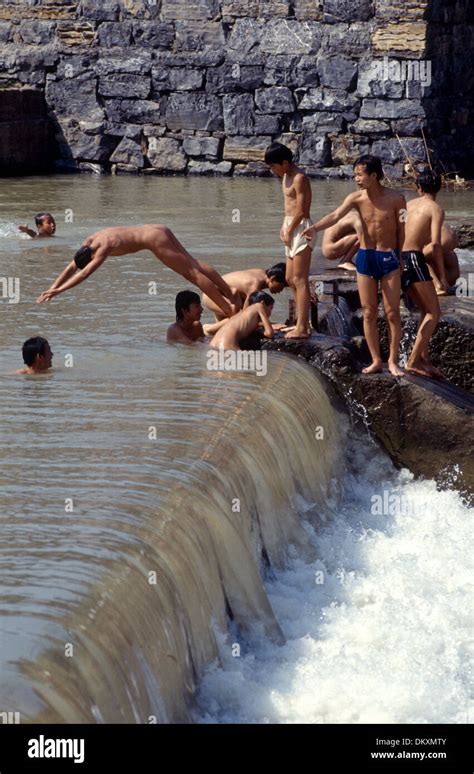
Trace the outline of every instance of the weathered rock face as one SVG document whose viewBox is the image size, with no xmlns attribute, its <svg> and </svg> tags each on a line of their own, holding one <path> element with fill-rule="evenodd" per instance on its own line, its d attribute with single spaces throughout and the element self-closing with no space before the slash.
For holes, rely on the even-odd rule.
<svg viewBox="0 0 474 774">
<path fill-rule="evenodd" d="M 474 43 L 474 28 L 468 0 L 457 0 L 448 7 L 433 0 L 408 0 L 401 5 L 388 0 L 98 0 L 3 0 L 0 7 L 0 109 L 4 89 L 33 88 L 44 95 L 56 134 L 60 168 L 89 169 L 89 164 L 100 164 L 100 171 L 211 174 L 262 174 L 262 144 L 280 138 L 291 146 L 310 175 L 348 177 L 353 161 L 362 151 L 380 154 L 391 178 L 402 174 L 406 151 L 415 162 L 422 163 L 426 157 L 420 129 L 424 126 L 432 147 L 437 147 L 446 167 L 474 176 L 474 131 L 472 122 L 474 78 L 466 58 Z M 150 135 L 167 141 L 156 148 L 145 140 Z M 94 124 L 94 133 L 83 126 Z"/>
</svg>

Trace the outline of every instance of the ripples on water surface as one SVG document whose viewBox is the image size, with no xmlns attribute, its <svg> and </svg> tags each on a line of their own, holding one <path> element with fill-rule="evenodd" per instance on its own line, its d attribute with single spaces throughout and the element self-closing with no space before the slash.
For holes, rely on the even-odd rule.
<svg viewBox="0 0 474 774">
<path fill-rule="evenodd" d="M 313 419 L 298 413 L 292 426 L 282 410 L 276 459 L 269 455 L 279 432 L 275 405 L 283 394 L 290 401 L 292 378 L 310 391 L 308 370 L 274 356 L 268 379 L 239 374 L 221 379 L 205 370 L 205 348 L 175 348 L 164 344 L 165 327 L 174 319 L 174 294 L 188 285 L 147 253 L 110 260 L 82 285 L 47 305 L 37 306 L 34 299 L 66 265 L 86 234 L 112 224 L 165 222 L 194 255 L 207 258 L 220 272 L 283 260 L 278 238 L 281 202 L 277 181 L 57 177 L 0 181 L 0 274 L 21 278 L 20 304 L 1 303 L 1 463 L 2 509 L 1 644 L 3 703 L 38 717 L 48 702 L 50 660 L 44 661 L 44 651 L 77 639 L 71 623 L 77 616 L 85 635 L 107 601 L 106 589 L 90 597 L 90 589 L 114 574 L 123 595 L 123 616 L 131 615 L 126 601 L 135 597 L 126 572 L 147 567 L 145 546 L 157 538 L 155 515 L 177 487 L 193 481 L 196 500 L 202 495 L 198 487 L 211 468 L 206 449 L 231 449 L 231 439 L 248 422 L 247 437 L 260 436 L 262 467 L 287 458 L 286 427 L 297 447 Z M 251 655 L 227 665 L 227 672 L 209 672 L 199 698 L 196 720 L 307 721 L 341 720 L 430 719 L 423 709 L 431 700 L 422 685 L 419 710 L 404 699 L 416 663 L 422 664 L 429 651 L 429 628 L 423 615 L 374 618 L 359 608 L 379 604 L 376 585 L 385 591 L 389 613 L 401 594 L 416 596 L 418 585 L 401 588 L 410 574 L 410 562 L 423 564 L 424 528 L 409 520 L 387 535 L 366 522 L 361 493 L 388 477 L 397 488 L 396 474 L 381 461 L 382 469 L 359 470 L 333 524 L 309 539 L 332 580 L 323 591 L 308 586 L 313 568 L 301 559 L 268 590 L 290 644 L 285 651 L 265 651 L 261 663 Z M 445 507 L 461 521 L 465 512 L 455 493 L 439 496 L 430 485 L 404 483 L 415 497 L 429 497 L 436 515 L 435 533 L 449 535 L 441 554 L 447 564 L 459 562 L 453 579 L 455 599 L 446 636 L 438 633 L 434 644 L 441 663 L 450 662 L 453 675 L 450 685 L 455 707 L 443 706 L 440 722 L 463 718 L 465 661 L 462 581 L 465 535 L 442 515 Z M 377 671 L 393 646 L 408 654 L 417 639 L 422 643 L 403 671 L 401 697 L 392 697 L 393 713 L 379 698 L 375 718 L 346 699 L 336 700 L 345 681 L 358 680 L 357 675 L 376 668 L 373 691 L 383 697 L 387 688 Z M 37 378 L 11 375 L 21 364 L 22 341 L 37 333 L 48 337 L 55 354 L 53 373 Z M 64 674 L 63 686 L 78 698 L 54 695 L 59 716 L 103 720 L 108 714 L 81 695 L 80 676 Z M 15 223 L 30 222 L 37 210 L 51 210 L 58 220 L 57 238 L 33 243 L 15 232 Z M 353 186 L 349 183 L 315 184 L 314 218 L 333 207 Z M 129 702 L 134 720 L 144 720 L 141 687 L 127 687 L 127 697 L 114 685 L 118 704 Z M 453 213 L 470 210 L 473 194 L 446 196 L 442 204 Z M 242 451 L 238 464 L 249 464 L 264 491 L 270 481 Z M 433 605 L 433 626 L 442 618 L 443 592 L 438 586 Z M 154 677 L 139 655 L 140 672 L 152 695 Z M 430 573 L 418 568 L 426 599 L 433 593 Z M 255 417 L 251 408 L 268 390 L 272 402 Z M 235 474 L 224 455 L 219 469 L 223 485 Z M 288 293 L 278 297 L 274 318 L 286 316 Z M 96 643 L 89 642 L 90 669 L 101 662 Z M 109 681 L 125 681 L 118 665 L 113 665 Z M 304 682 L 309 677 L 319 688 L 305 697 Z M 158 295 L 148 295 L 149 281 L 158 282 Z M 300 604 L 304 614 L 296 623 L 291 613 Z M 148 440 L 149 427 L 156 427 L 158 442 Z M 377 557 L 384 556 L 390 569 L 387 577 Z M 74 513 L 64 511 L 67 498 L 73 499 Z M 406 643 L 403 632 L 413 626 L 413 639 Z M 64 211 L 73 211 L 73 223 L 64 223 Z M 234 209 L 240 209 L 240 224 L 231 222 Z M 311 458 L 302 456 L 306 472 L 312 470 Z M 118 617 L 114 636 L 118 640 L 123 628 Z M 328 502 L 327 519 L 334 515 L 334 503 Z M 324 624 L 313 625 L 322 608 Z M 248 681 L 260 685 L 258 698 Z M 66 356 L 73 357 L 73 368 L 66 367 Z M 410 543 L 410 557 L 400 558 Z M 349 630 L 352 644 L 344 644 Z"/>
</svg>

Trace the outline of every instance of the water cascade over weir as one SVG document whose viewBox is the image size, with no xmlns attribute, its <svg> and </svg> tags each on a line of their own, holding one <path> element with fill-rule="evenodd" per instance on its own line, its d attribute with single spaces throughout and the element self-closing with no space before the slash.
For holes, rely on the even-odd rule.
<svg viewBox="0 0 474 774">
<path fill-rule="evenodd" d="M 114 436 L 87 451 L 92 477 L 95 473 L 94 461 L 105 466 L 97 476 L 97 507 L 65 527 L 58 521 L 44 526 L 44 540 L 28 541 L 28 535 L 36 525 L 34 512 L 5 520 L 6 551 L 0 591 L 0 611 L 3 633 L 1 706 L 21 713 L 21 722 L 108 723 L 189 722 L 189 706 L 204 668 L 218 656 L 216 639 L 232 619 L 241 633 L 256 630 L 280 643 L 283 637 L 261 581 L 268 567 L 284 567 L 290 542 L 304 555 L 307 542 L 297 504 L 301 496 L 313 504 L 314 520 L 323 508 L 333 479 L 338 448 L 337 417 L 315 371 L 295 359 L 271 354 L 265 378 L 243 373 L 198 373 L 163 420 L 157 422 L 156 444 L 132 441 L 121 447 Z M 140 476 L 139 487 L 128 472 L 120 474 L 121 463 L 136 459 Z M 117 488 L 108 507 L 99 503 L 102 489 L 112 493 Z M 137 405 L 151 397 L 133 390 Z M 131 404 L 126 388 L 116 403 Z M 166 408 L 167 394 L 153 396 Z"/>
</svg>

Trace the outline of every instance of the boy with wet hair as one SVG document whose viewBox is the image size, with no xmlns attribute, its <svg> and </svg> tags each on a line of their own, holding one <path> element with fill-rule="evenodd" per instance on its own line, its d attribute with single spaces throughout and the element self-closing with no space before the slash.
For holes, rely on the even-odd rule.
<svg viewBox="0 0 474 774">
<path fill-rule="evenodd" d="M 197 260 L 187 252 L 171 230 L 165 226 L 152 224 L 140 226 L 106 228 L 88 237 L 81 248 L 77 251 L 72 261 L 49 288 L 37 298 L 37 303 L 43 303 L 81 283 L 101 266 L 109 256 L 121 256 L 145 250 L 149 250 L 166 266 L 196 285 L 213 300 L 226 317 L 230 317 L 236 310 L 231 305 L 234 300 L 231 289 L 218 273 L 209 265 Z"/>
<path fill-rule="evenodd" d="M 316 232 L 333 226 L 352 210 L 356 210 L 360 218 L 359 248 L 356 259 L 357 283 L 364 316 L 364 331 L 372 361 L 362 373 L 370 374 L 382 372 L 383 366 L 380 351 L 377 320 L 378 316 L 378 286 L 380 285 L 389 332 L 390 346 L 388 369 L 393 376 L 402 376 L 403 372 L 398 365 L 399 346 L 401 334 L 400 311 L 400 270 L 399 253 L 404 243 L 404 223 L 406 216 L 406 201 L 403 195 L 384 187 L 381 183 L 383 172 L 380 158 L 366 154 L 357 159 L 354 164 L 354 177 L 358 190 L 348 196 L 338 208 L 307 229 L 305 235 L 310 240 Z"/>
<path fill-rule="evenodd" d="M 309 177 L 294 163 L 292 150 L 280 143 L 274 142 L 266 149 L 265 162 L 276 176 L 282 178 L 282 188 L 284 199 L 285 216 L 280 232 L 280 239 L 285 244 L 286 262 L 286 281 L 293 291 L 298 313 L 297 326 L 287 334 L 287 338 L 307 338 L 310 334 L 310 298 L 309 273 L 312 251 L 316 241 L 314 237 L 310 240 L 304 239 L 303 232 L 311 226 L 310 210 L 312 195 Z"/>
<path fill-rule="evenodd" d="M 263 334 L 265 338 L 273 338 L 274 330 L 269 320 L 274 304 L 273 298 L 268 294 L 262 291 L 257 291 L 251 294 L 247 308 L 239 312 L 221 326 L 210 342 L 210 347 L 215 349 L 234 350 L 241 350 L 240 343 L 256 330 L 261 323 L 263 327 Z"/>
<path fill-rule="evenodd" d="M 46 372 L 51 368 L 53 355 L 48 341 L 44 337 L 37 336 L 29 339 L 24 342 L 22 349 L 22 355 L 26 367 L 18 370 L 16 373 L 23 374 L 38 374 Z"/>
<path fill-rule="evenodd" d="M 176 322 L 169 326 L 167 333 L 167 342 L 174 343 L 190 344 L 204 339 L 204 332 L 203 327 L 200 321 L 202 315 L 203 309 L 199 295 L 193 291 L 185 290 L 178 293 L 175 300 Z"/>
<path fill-rule="evenodd" d="M 35 222 L 37 229 L 35 232 L 26 225 L 18 225 L 18 230 L 26 234 L 32 238 L 41 238 L 54 237 L 56 230 L 56 223 L 51 213 L 44 212 L 36 215 L 35 218 Z"/>
<path fill-rule="evenodd" d="M 272 293 L 277 294 L 281 292 L 284 288 L 288 286 L 285 278 L 286 266 L 284 262 L 280 262 L 265 270 L 258 268 L 236 271 L 223 275 L 223 279 L 230 287 L 235 298 L 235 304 L 238 310 L 247 307 L 250 294 L 256 291 L 267 289 Z M 205 307 L 214 313 L 216 321 L 224 319 L 223 314 L 213 301 L 203 294 L 202 302 Z"/>
<path fill-rule="evenodd" d="M 440 295 L 445 295 L 448 288 L 442 244 L 442 233 L 444 222 L 445 212 L 436 202 L 436 198 L 441 186 L 441 176 L 427 167 L 416 179 L 418 198 L 408 201 L 408 218 L 411 224 L 424 244 L 421 259 L 423 272 L 427 272 L 435 283 L 436 292 Z M 430 272 L 430 267 L 425 265 L 425 259 L 429 260 L 434 269 Z"/>
<path fill-rule="evenodd" d="M 416 180 L 419 197 L 408 202 L 408 211 L 403 249 L 401 256 L 404 267 L 401 278 L 402 288 L 421 311 L 420 323 L 413 348 L 407 362 L 406 370 L 418 375 L 439 378 L 443 378 L 442 372 L 431 364 L 429 357 L 429 341 L 437 326 L 441 313 L 437 295 L 429 269 L 425 259 L 425 252 L 428 247 L 434 259 L 438 271 L 443 268 L 443 276 L 445 285 L 443 252 L 441 245 L 442 226 L 444 221 L 444 211 L 436 202 L 436 196 L 441 186 L 441 177 L 429 169 L 425 169 Z"/>
</svg>

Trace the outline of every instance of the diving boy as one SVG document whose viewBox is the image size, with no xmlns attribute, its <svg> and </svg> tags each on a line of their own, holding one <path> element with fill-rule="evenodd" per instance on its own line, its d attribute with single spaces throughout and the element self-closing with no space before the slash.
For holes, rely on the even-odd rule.
<svg viewBox="0 0 474 774">
<path fill-rule="evenodd" d="M 274 300 L 270 295 L 262 291 L 258 291 L 250 296 L 248 306 L 236 314 L 221 326 L 210 342 L 210 347 L 215 349 L 234 350 L 241 350 L 240 343 L 258 328 L 262 324 L 264 337 L 273 338 L 274 331 L 269 319 L 274 305 Z"/>
<path fill-rule="evenodd" d="M 222 278 L 212 267 L 193 258 L 184 248 L 170 229 L 163 225 L 145 225 L 139 226 L 106 228 L 88 237 L 81 248 L 77 251 L 72 261 L 49 288 L 38 297 L 37 303 L 41 303 L 80 284 L 99 268 L 109 256 L 121 256 L 145 250 L 149 250 L 165 265 L 197 286 L 213 300 L 226 317 L 230 317 L 235 310 L 228 302 L 233 302 L 233 295 L 229 287 Z"/>
<path fill-rule="evenodd" d="M 26 224 L 18 226 L 18 230 L 26 234 L 32 238 L 41 238 L 54 237 L 56 230 L 56 223 L 51 213 L 40 213 L 35 216 L 36 231 L 29 228 Z"/>
<path fill-rule="evenodd" d="M 310 298 L 309 273 L 312 250 L 315 244 L 315 239 L 308 240 L 304 238 L 303 233 L 311 225 L 310 212 L 312 196 L 310 181 L 307 175 L 294 164 L 292 151 L 280 143 L 274 142 L 266 149 L 265 162 L 276 175 L 282 179 L 282 188 L 284 199 L 285 216 L 280 232 L 280 239 L 285 244 L 286 262 L 286 282 L 292 288 L 297 307 L 297 326 L 287 334 L 288 338 L 307 338 L 310 334 Z"/>
<path fill-rule="evenodd" d="M 311 240 L 317 232 L 334 225 L 354 208 L 360 217 L 360 230 L 358 234 L 360 245 L 356 259 L 357 282 L 364 318 L 364 332 L 372 360 L 370 365 L 362 371 L 367 374 L 382 372 L 383 368 L 380 350 L 377 321 L 378 313 L 378 286 L 380 282 L 384 308 L 389 330 L 390 347 L 388 365 L 389 372 L 395 376 L 402 376 L 403 372 L 398 365 L 398 357 L 401 332 L 400 313 L 400 273 L 399 254 L 404 242 L 404 221 L 406 217 L 406 201 L 403 195 L 384 187 L 381 183 L 383 172 L 380 158 L 370 155 L 363 155 L 354 162 L 354 177 L 358 190 L 348 195 L 341 205 L 305 231 L 305 236 Z"/>
<path fill-rule="evenodd" d="M 230 287 L 235 298 L 235 304 L 238 309 L 245 308 L 248 304 L 248 298 L 253 293 L 267 288 L 272 294 L 279 294 L 287 285 L 285 277 L 285 263 L 281 262 L 265 270 L 258 268 L 236 271 L 223 275 L 223 279 Z M 205 307 L 214 313 L 217 322 L 223 318 L 222 313 L 215 303 L 205 295 L 203 295 L 202 302 Z"/>
</svg>

